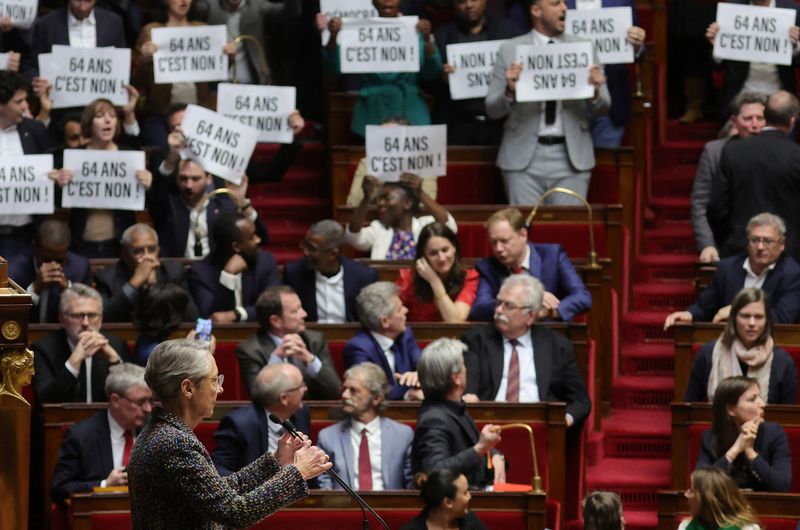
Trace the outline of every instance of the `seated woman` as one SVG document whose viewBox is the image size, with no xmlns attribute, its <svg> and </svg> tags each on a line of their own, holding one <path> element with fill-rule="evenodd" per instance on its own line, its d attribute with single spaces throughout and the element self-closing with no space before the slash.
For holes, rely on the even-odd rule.
<svg viewBox="0 0 800 530">
<path fill-rule="evenodd" d="M 416 249 L 416 260 L 414 269 L 401 269 L 396 283 L 400 290 L 400 298 L 409 311 L 407 317 L 411 321 L 430 321 L 465 322 L 476 296 L 479 276 L 475 269 L 465 270 L 461 262 L 460 247 L 455 234 L 444 224 L 435 222 L 425 226 L 420 233 Z"/>
<path fill-rule="evenodd" d="M 172 283 L 156 283 L 144 287 L 139 293 L 135 300 L 132 312 L 132 323 L 138 334 L 135 345 L 133 361 L 144 367 L 150 355 L 158 344 L 168 339 L 173 332 L 178 329 L 189 304 L 189 297 L 187 292 L 179 285 Z M 186 338 L 193 338 L 194 329 L 191 336 Z"/>
<path fill-rule="evenodd" d="M 731 475 L 739 488 L 749 488 L 756 491 L 777 492 L 788 492 L 791 486 L 791 457 L 787 437 L 780 424 L 763 421 L 764 405 L 757 380 L 737 375 L 721 381 L 715 393 L 712 408 L 712 427 L 702 433 L 700 453 L 696 469 L 711 466 L 724 470 Z"/>
<path fill-rule="evenodd" d="M 604 491 L 595 491 L 586 496 L 582 503 L 582 511 L 584 522 L 584 530 L 624 530 L 624 522 L 621 498 L 617 493 Z"/>
<path fill-rule="evenodd" d="M 703 530 L 716 529 L 737 530 L 759 530 L 759 522 L 752 508 L 737 487 L 736 483 L 723 471 L 713 468 L 702 468 L 692 473 L 690 487 L 685 493 L 692 517 L 681 522 L 677 530 Z"/>
<path fill-rule="evenodd" d="M 731 314 L 719 339 L 705 344 L 696 355 L 689 381 L 684 397 L 684 401 L 711 401 L 719 382 L 729 376 L 744 375 L 757 379 L 761 389 L 761 398 L 765 403 L 778 404 L 797 404 L 797 381 L 794 361 L 785 351 L 775 346 L 772 337 L 772 318 L 765 292 L 756 288 L 745 288 L 738 293 L 731 305 Z"/>
<path fill-rule="evenodd" d="M 425 505 L 421 513 L 411 521 L 402 526 L 401 530 L 456 529 L 461 530 L 486 530 L 486 526 L 482 523 L 474 513 L 469 511 L 469 502 L 471 498 L 467 480 L 465 476 L 448 469 L 443 469 L 432 472 L 428 477 L 422 472 L 414 479 Z"/>
<path fill-rule="evenodd" d="M 500 440 L 499 426 L 487 424 L 479 431 L 464 405 L 462 398 L 466 385 L 467 375 L 463 357 L 466 346 L 458 340 L 441 338 L 432 342 L 423 351 L 417 368 L 419 381 L 426 399 L 420 408 L 412 448 L 412 473 L 423 473 L 430 474 L 439 469 L 448 469 L 466 476 L 471 489 L 483 489 L 494 482 L 505 483 L 505 462 L 503 456 L 493 450 Z M 493 478 L 489 465 L 490 460 L 495 473 Z"/>
</svg>

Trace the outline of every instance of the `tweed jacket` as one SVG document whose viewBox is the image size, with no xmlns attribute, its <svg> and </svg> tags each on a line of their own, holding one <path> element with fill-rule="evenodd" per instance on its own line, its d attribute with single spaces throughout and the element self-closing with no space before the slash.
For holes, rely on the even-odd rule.
<svg viewBox="0 0 800 530">
<path fill-rule="evenodd" d="M 278 510 L 306 496 L 309 490 L 298 469 L 292 465 L 281 467 L 270 453 L 266 453 L 251 464 L 225 478 L 219 476 L 207 451 L 191 430 L 176 416 L 159 407 L 153 411 L 151 421 L 141 433 L 133 449 L 128 468 L 132 523 L 132 529 L 219 529 L 227 527 L 248 527 Z"/>
</svg>

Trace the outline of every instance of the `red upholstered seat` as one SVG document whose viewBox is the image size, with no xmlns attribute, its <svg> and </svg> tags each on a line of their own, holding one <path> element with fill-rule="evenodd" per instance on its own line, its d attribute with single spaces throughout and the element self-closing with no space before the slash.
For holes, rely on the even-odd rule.
<svg viewBox="0 0 800 530">
<path fill-rule="evenodd" d="M 225 375 L 224 391 L 220 399 L 229 400 L 249 400 L 250 396 L 242 380 L 238 360 L 236 356 L 236 348 L 239 342 L 223 341 L 219 341 L 216 346 L 215 357 L 219 372 Z"/>
<path fill-rule="evenodd" d="M 216 446 L 214 435 L 218 426 L 218 422 L 211 422 L 207 423 L 201 423 L 194 429 L 194 433 L 210 454 Z"/>
<path fill-rule="evenodd" d="M 132 528 L 131 522 L 130 513 L 92 513 L 90 517 L 91 525 L 92 530 L 128 530 Z"/>
</svg>

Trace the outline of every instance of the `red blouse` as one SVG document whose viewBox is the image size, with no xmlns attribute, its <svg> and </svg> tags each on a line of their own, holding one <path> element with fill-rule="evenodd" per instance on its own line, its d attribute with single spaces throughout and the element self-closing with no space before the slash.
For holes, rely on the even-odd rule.
<svg viewBox="0 0 800 530">
<path fill-rule="evenodd" d="M 441 314 L 433 301 L 427 302 L 420 301 L 415 295 L 413 287 L 413 269 L 401 269 L 396 283 L 400 290 L 400 298 L 409 311 L 407 318 L 408 321 L 417 322 L 423 322 L 430 321 L 439 322 L 443 320 Z M 479 277 L 478 272 L 474 269 L 468 269 L 466 274 L 463 288 L 459 293 L 454 302 L 462 302 L 471 307 L 476 297 Z"/>
</svg>

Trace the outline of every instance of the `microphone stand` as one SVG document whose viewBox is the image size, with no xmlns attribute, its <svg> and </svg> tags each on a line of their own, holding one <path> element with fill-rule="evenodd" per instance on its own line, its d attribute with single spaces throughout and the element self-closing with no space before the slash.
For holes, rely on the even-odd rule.
<svg viewBox="0 0 800 530">
<path fill-rule="evenodd" d="M 325 472 L 330 476 L 353 498 L 357 501 L 362 513 L 362 530 L 369 530 L 369 525 L 365 509 L 371 513 L 375 517 L 385 530 L 391 530 L 388 525 L 361 496 L 356 493 L 332 468 Z M 282 420 L 273 414 L 269 414 L 270 421 L 277 423 L 284 427 L 292 436 L 299 439 L 303 439 L 297 431 L 290 420 Z"/>
</svg>

